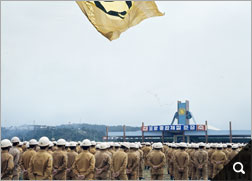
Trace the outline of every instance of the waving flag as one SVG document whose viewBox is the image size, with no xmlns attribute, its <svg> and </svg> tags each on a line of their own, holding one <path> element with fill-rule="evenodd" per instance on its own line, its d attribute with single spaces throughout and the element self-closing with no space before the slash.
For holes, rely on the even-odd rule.
<svg viewBox="0 0 252 181">
<path fill-rule="evenodd" d="M 76 1 L 82 11 L 97 30 L 107 38 L 110 40 L 113 40 L 119 38 L 120 34 L 125 31 L 129 28 L 139 23 L 143 20 L 150 17 L 159 16 L 164 15 L 158 9 L 154 1 Z"/>
</svg>

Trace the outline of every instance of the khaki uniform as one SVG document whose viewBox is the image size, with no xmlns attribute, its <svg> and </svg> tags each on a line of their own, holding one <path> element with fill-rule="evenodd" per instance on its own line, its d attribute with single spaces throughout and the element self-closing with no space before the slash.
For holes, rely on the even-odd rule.
<svg viewBox="0 0 252 181">
<path fill-rule="evenodd" d="M 166 162 L 165 154 L 160 150 L 152 150 L 147 156 L 147 164 L 150 165 L 151 169 L 151 179 L 154 180 L 163 180 L 164 171 L 164 167 Z"/>
<path fill-rule="evenodd" d="M 138 174 L 137 174 L 139 178 L 143 178 L 143 151 L 140 149 L 138 149 L 137 152 L 138 158 L 139 156 L 139 161 Z"/>
<path fill-rule="evenodd" d="M 13 178 L 11 179 L 15 180 L 19 180 L 19 175 L 20 169 L 19 164 L 21 156 L 21 153 L 18 147 L 12 147 L 9 152 L 13 157 L 14 165 L 13 174 Z"/>
<path fill-rule="evenodd" d="M 22 152 L 25 152 L 27 149 L 26 144 L 23 144 L 22 147 Z"/>
<path fill-rule="evenodd" d="M 92 180 L 94 177 L 95 162 L 95 158 L 93 154 L 92 154 L 87 150 L 83 150 L 76 158 L 72 168 L 75 175 L 76 175 L 76 179 L 78 179 L 77 176 L 79 175 L 83 175 L 85 176 L 85 180 Z"/>
<path fill-rule="evenodd" d="M 96 152 L 95 157 L 95 171 L 96 169 L 95 175 L 95 179 L 98 180 L 109 180 L 110 178 L 110 173 L 111 161 L 111 157 L 105 152 L 107 151 L 98 151 L 100 152 Z M 103 171 L 100 171 L 101 170 Z"/>
<path fill-rule="evenodd" d="M 73 150 L 70 150 L 67 154 L 67 180 L 72 180 L 76 177 L 75 176 L 72 169 L 73 164 L 78 154 L 78 153 Z"/>
<path fill-rule="evenodd" d="M 115 180 L 126 180 L 128 179 L 126 173 L 126 169 L 128 162 L 128 157 L 127 153 L 126 153 L 121 149 L 119 149 L 113 156 L 112 161 L 112 165 L 111 169 L 112 173 L 117 174 L 118 172 L 118 176 L 114 177 Z"/>
<path fill-rule="evenodd" d="M 127 172 L 128 180 L 137 180 L 138 176 L 138 168 L 140 159 L 137 153 L 135 152 L 137 151 L 130 150 L 128 153 L 128 157 Z"/>
<path fill-rule="evenodd" d="M 53 146 L 52 149 L 53 152 L 57 150 L 58 149 L 57 146 Z"/>
<path fill-rule="evenodd" d="M 225 162 L 226 164 L 227 159 L 226 154 L 221 150 L 217 150 L 212 154 L 211 159 L 211 161 L 213 165 L 213 174 L 212 178 L 214 178 L 214 177 L 219 171 L 223 169 Z"/>
<path fill-rule="evenodd" d="M 96 152 L 96 148 L 95 147 L 91 147 L 89 150 L 91 154 L 92 153 L 94 156 Z"/>
<path fill-rule="evenodd" d="M 147 156 L 152 149 L 150 146 L 146 146 L 142 148 L 144 160 L 144 164 L 145 168 L 150 165 L 147 164 Z"/>
<path fill-rule="evenodd" d="M 210 148 L 208 151 L 208 178 L 211 179 L 213 174 L 213 165 L 211 161 L 211 157 L 213 153 L 215 150 L 216 149 Z"/>
<path fill-rule="evenodd" d="M 231 153 L 230 151 L 227 158 L 229 163 L 239 152 L 236 150 L 231 150 Z"/>
<path fill-rule="evenodd" d="M 225 166 L 228 162 L 228 157 L 229 151 L 225 148 L 221 150 L 225 153 L 225 154 L 227 158 L 227 161 L 225 162 Z"/>
<path fill-rule="evenodd" d="M 29 164 L 31 159 L 36 153 L 36 151 L 32 149 L 29 149 L 23 153 L 21 157 L 21 165 L 20 163 L 21 168 L 24 172 L 23 173 L 23 179 L 25 180 L 29 180 L 28 172 Z"/>
<path fill-rule="evenodd" d="M 82 152 L 82 148 L 78 145 L 76 148 L 77 153 L 80 154 Z"/>
<path fill-rule="evenodd" d="M 53 163 L 52 155 L 51 155 L 45 150 L 39 150 L 31 159 L 29 165 L 28 171 L 29 177 L 29 179 L 34 180 L 51 180 L 52 178 L 52 165 L 53 167 L 52 161 Z"/>
<path fill-rule="evenodd" d="M 174 176 L 175 180 L 187 180 L 188 178 L 188 174 L 189 158 L 189 154 L 184 150 L 177 150 L 174 155 Z"/>
<path fill-rule="evenodd" d="M 194 161 L 195 157 L 194 155 L 197 150 L 193 149 L 194 150 L 190 151 L 189 157 L 190 155 L 189 168 L 190 168 L 189 171 L 189 176 L 190 176 L 192 180 L 196 180 L 196 170 L 195 159 Z"/>
<path fill-rule="evenodd" d="M 169 175 L 169 170 L 168 157 L 168 152 L 170 148 L 166 145 L 164 145 L 164 149 L 165 151 L 164 152 L 166 159 L 167 172 Z"/>
<path fill-rule="evenodd" d="M 23 151 L 22 146 L 19 146 L 17 147 L 22 155 Z"/>
<path fill-rule="evenodd" d="M 53 153 L 53 151 L 49 149 L 47 152 L 52 155 Z"/>
<path fill-rule="evenodd" d="M 113 149 L 114 148 L 110 148 L 108 151 L 113 155 L 115 152 Z"/>
<path fill-rule="evenodd" d="M 168 156 L 167 160 L 168 158 L 168 171 L 172 180 L 173 176 L 174 178 L 173 170 L 174 172 L 174 164 L 173 163 L 174 159 L 172 158 L 174 158 L 174 154 L 176 150 L 172 148 L 171 147 L 168 151 L 167 156 Z"/>
<path fill-rule="evenodd" d="M 66 180 L 66 176 L 67 162 L 67 154 L 66 152 L 59 149 L 57 150 L 52 154 L 53 160 L 53 170 L 57 171 L 53 175 L 53 180 Z"/>
<path fill-rule="evenodd" d="M 195 157 L 194 161 L 195 159 L 196 171 L 196 179 L 199 180 L 202 178 L 205 180 L 209 179 L 208 178 L 207 165 L 208 167 L 208 154 L 205 150 L 201 149 L 197 151 L 196 151 L 194 155 Z"/>
<path fill-rule="evenodd" d="M 106 150 L 106 152 L 110 157 L 112 162 L 112 160 L 113 154 L 108 150 Z M 109 173 L 109 177 L 111 180 L 112 176 L 112 169 L 111 171 L 112 167 L 110 167 Z"/>
<path fill-rule="evenodd" d="M 2 150 L 1 153 L 1 180 L 11 180 L 13 176 L 12 173 L 13 173 L 14 165 L 13 156 L 7 152 L 9 151 L 7 150 Z"/>
</svg>

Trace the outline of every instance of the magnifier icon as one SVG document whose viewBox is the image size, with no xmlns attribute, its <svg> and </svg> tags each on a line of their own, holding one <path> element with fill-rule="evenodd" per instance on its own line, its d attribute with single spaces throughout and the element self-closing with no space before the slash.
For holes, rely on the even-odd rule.
<svg viewBox="0 0 252 181">
<path fill-rule="evenodd" d="M 233 165 L 233 169 L 236 173 L 240 173 L 241 172 L 243 174 L 245 174 L 245 171 L 243 169 L 243 164 L 240 162 L 235 162 Z M 236 165 L 239 165 L 241 168 L 238 170 L 236 169 Z"/>
</svg>

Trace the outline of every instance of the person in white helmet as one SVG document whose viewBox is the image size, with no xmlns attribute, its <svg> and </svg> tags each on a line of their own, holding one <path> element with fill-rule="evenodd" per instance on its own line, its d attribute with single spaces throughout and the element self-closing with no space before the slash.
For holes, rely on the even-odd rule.
<svg viewBox="0 0 252 181">
<path fill-rule="evenodd" d="M 195 152 L 194 157 L 195 155 L 195 159 L 194 159 L 196 167 L 196 179 L 199 180 L 203 179 L 206 180 L 208 179 L 208 169 L 207 171 L 208 163 L 208 155 L 207 151 L 204 150 L 205 146 L 205 144 L 203 143 L 199 143 L 199 150 Z"/>
<path fill-rule="evenodd" d="M 41 137 L 39 140 L 38 146 L 40 146 L 40 150 L 32 157 L 30 161 L 28 171 L 30 181 L 31 180 L 51 180 L 52 178 L 52 169 L 53 163 L 52 155 L 48 153 L 46 149 L 48 148 L 50 140 L 46 137 Z"/>
<path fill-rule="evenodd" d="M 173 143 L 171 143 L 170 147 L 171 147 L 167 154 L 168 158 L 168 171 L 170 172 L 168 172 L 170 176 L 170 179 L 173 180 L 174 178 L 174 156 L 177 150 L 177 145 Z"/>
<path fill-rule="evenodd" d="M 215 143 L 211 143 L 210 145 L 210 149 L 208 151 L 208 179 L 211 180 L 213 175 L 213 165 L 211 161 L 211 157 L 212 155 L 216 150 L 216 144 Z"/>
<path fill-rule="evenodd" d="M 142 145 L 139 143 L 137 143 L 135 148 L 133 148 L 136 152 L 138 156 L 139 160 L 138 172 L 137 176 L 138 175 L 139 180 L 140 180 L 144 179 L 143 174 L 143 152 L 139 147 Z"/>
<path fill-rule="evenodd" d="M 20 165 L 23 172 L 23 179 L 25 180 L 29 180 L 28 170 L 29 168 L 29 164 L 31 159 L 36 153 L 35 149 L 38 144 L 37 140 L 33 139 L 32 138 L 29 142 L 29 148 L 23 153 L 21 157 L 21 161 Z"/>
<path fill-rule="evenodd" d="M 147 144 L 146 142 L 143 148 L 142 148 L 144 160 L 144 169 L 147 170 L 145 169 L 149 170 L 149 165 L 146 163 L 148 163 L 147 160 L 147 156 L 152 149 L 151 145 L 148 141 Z"/>
<path fill-rule="evenodd" d="M 94 179 L 95 160 L 95 159 L 94 155 L 89 152 L 89 148 L 91 147 L 91 143 L 90 140 L 86 139 L 81 143 L 82 151 L 76 158 L 72 168 L 75 175 L 76 175 L 76 179 L 81 180 L 85 179 L 86 180 L 90 180 Z"/>
<path fill-rule="evenodd" d="M 95 145 L 96 147 L 96 142 L 95 141 L 91 141 L 91 146 L 89 150 L 91 154 L 92 153 L 94 156 L 96 152 L 96 150 Z"/>
<path fill-rule="evenodd" d="M 194 152 L 197 152 L 199 148 L 199 145 L 197 143 L 193 143 L 192 146 L 193 150 L 191 151 L 189 155 L 190 157 L 189 166 L 190 164 L 190 176 L 192 180 L 196 180 L 196 173 L 197 167 L 195 163 L 195 160 L 196 158 L 194 154 L 196 153 Z"/>
<path fill-rule="evenodd" d="M 5 139 L 1 141 L 1 180 L 11 180 L 13 176 L 13 172 L 14 166 L 13 156 L 9 153 L 10 147 L 11 149 L 12 144 L 9 139 Z"/>
<path fill-rule="evenodd" d="M 21 156 L 21 152 L 19 148 L 18 149 L 19 142 L 20 144 L 20 139 L 17 137 L 13 137 L 11 140 L 13 146 L 10 148 L 9 153 L 13 156 L 14 162 L 13 178 L 13 180 L 18 180 L 19 178 L 19 177 L 20 173 L 19 175 L 20 169 L 19 164 Z"/>
<path fill-rule="evenodd" d="M 228 155 L 228 162 L 229 162 L 239 153 L 238 150 L 238 144 L 234 144 L 230 147 L 232 147 L 231 150 Z"/>
<path fill-rule="evenodd" d="M 130 148 L 129 152 L 127 152 L 128 156 L 128 162 L 126 171 L 128 178 L 128 180 L 137 180 L 138 169 L 139 163 L 140 158 L 139 158 L 137 153 L 136 152 L 137 145 L 135 143 L 131 143 L 129 144 Z"/>
<path fill-rule="evenodd" d="M 63 139 L 60 139 L 57 141 L 57 145 L 58 149 L 52 154 L 53 158 L 53 180 L 66 180 L 66 176 L 67 162 L 67 156 L 65 151 L 64 151 L 66 143 L 67 142 Z"/>
<path fill-rule="evenodd" d="M 115 143 L 114 146 L 114 150 L 115 152 L 119 150 L 120 148 L 120 144 L 119 143 Z"/>
<path fill-rule="evenodd" d="M 186 143 L 181 143 L 177 146 L 179 146 L 179 150 L 175 152 L 174 157 L 174 176 L 175 180 L 187 180 L 188 178 L 188 173 L 189 159 L 189 155 L 185 150 L 187 147 Z"/>
<path fill-rule="evenodd" d="M 113 155 L 112 162 L 111 170 L 112 174 L 112 179 L 117 180 L 125 180 L 129 179 L 127 177 L 126 170 L 128 162 L 128 157 L 127 153 L 126 153 L 129 148 L 129 146 L 125 141 L 123 144 L 122 142 L 120 149 Z"/>
<path fill-rule="evenodd" d="M 217 173 L 221 170 L 222 170 L 227 160 L 226 154 L 222 151 L 222 145 L 220 144 L 217 145 L 217 150 L 213 153 L 211 157 L 211 161 L 213 165 L 213 174 L 212 178 L 214 178 Z"/>
<path fill-rule="evenodd" d="M 76 142 L 71 141 L 69 144 L 69 149 L 71 150 L 67 152 L 67 180 L 73 180 L 75 177 L 73 172 L 72 169 L 73 164 L 75 160 L 78 155 L 78 153 L 76 151 L 76 144 L 77 146 Z"/>
<path fill-rule="evenodd" d="M 164 169 L 166 161 L 165 155 L 162 151 L 163 146 L 162 143 L 154 143 L 153 145 L 153 149 L 147 156 L 147 163 L 150 167 L 151 169 L 150 171 L 151 175 L 151 179 L 154 180 L 163 180 L 164 173 Z"/>
<path fill-rule="evenodd" d="M 99 146 L 99 151 L 95 153 L 95 179 L 98 180 L 110 180 L 110 174 L 111 162 L 111 158 L 106 151 L 107 147 L 106 143 L 101 143 Z"/>
<path fill-rule="evenodd" d="M 227 157 L 228 161 L 226 162 L 230 162 L 239 152 L 238 151 L 238 144 L 234 144 L 230 147 L 232 147 L 231 150 L 228 155 L 228 159 Z M 233 172 L 229 173 L 226 173 L 227 179 L 228 180 L 237 180 L 239 179 L 239 175 L 237 173 Z M 228 165 L 229 168 L 227 170 L 229 171 L 233 169 L 233 165 L 231 164 Z"/>
<path fill-rule="evenodd" d="M 48 154 L 49 152 L 52 156 L 53 152 L 53 146 L 54 146 L 53 142 L 50 141 L 48 148 L 47 152 L 48 150 Z"/>
</svg>

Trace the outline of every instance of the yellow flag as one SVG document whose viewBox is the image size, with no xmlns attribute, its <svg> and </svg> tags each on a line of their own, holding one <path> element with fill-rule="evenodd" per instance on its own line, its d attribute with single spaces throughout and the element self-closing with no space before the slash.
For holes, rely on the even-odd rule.
<svg viewBox="0 0 252 181">
<path fill-rule="evenodd" d="M 119 38 L 120 34 L 125 31 L 129 28 L 139 23 L 143 20 L 147 18 L 156 16 L 160 16 L 165 15 L 159 11 L 154 1 L 76 1 L 79 6 L 84 14 L 86 15 L 89 20 L 98 31 L 110 40 L 113 40 Z"/>
</svg>

